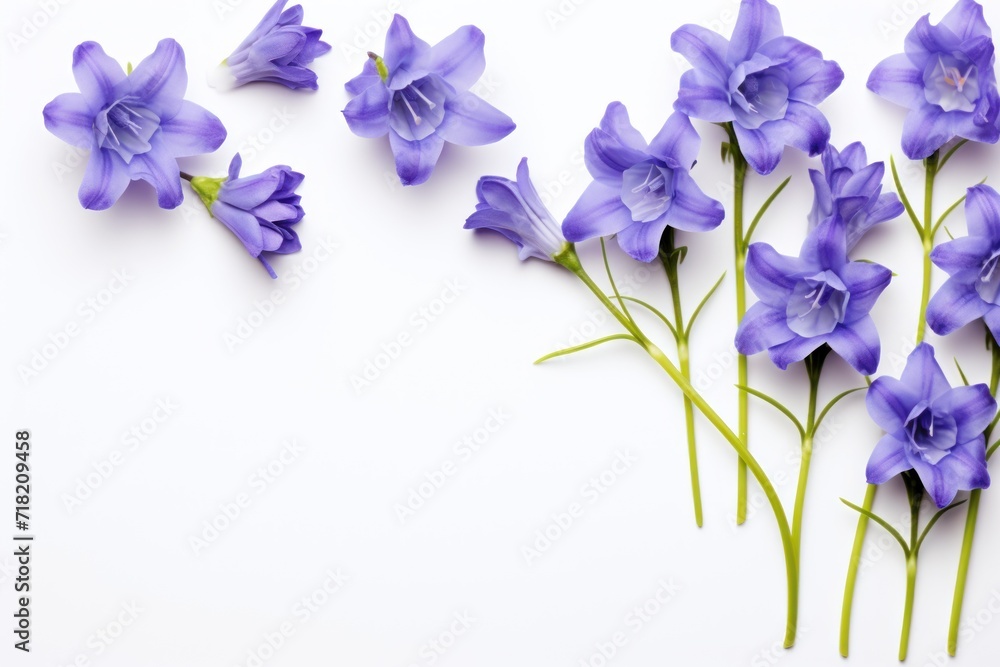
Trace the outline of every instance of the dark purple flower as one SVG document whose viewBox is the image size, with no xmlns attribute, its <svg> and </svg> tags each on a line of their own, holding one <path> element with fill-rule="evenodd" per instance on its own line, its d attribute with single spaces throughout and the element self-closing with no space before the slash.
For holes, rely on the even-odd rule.
<svg viewBox="0 0 1000 667">
<path fill-rule="evenodd" d="M 746 281 L 760 300 L 749 309 L 737 330 L 735 344 L 741 354 L 748 355 L 767 350 L 772 361 L 783 370 L 791 363 L 799 361 L 824 344 L 828 345 L 860 373 L 867 375 L 876 371 L 880 355 L 880 343 L 874 322 L 869 312 L 891 279 L 891 271 L 877 264 L 847 261 L 844 227 L 829 218 L 806 237 L 798 257 L 781 256 L 767 243 L 753 243 L 749 249 L 746 267 Z"/>
<path fill-rule="evenodd" d="M 371 54 L 361 73 L 346 84 L 347 91 L 354 96 L 343 112 L 350 129 L 359 136 L 373 138 L 388 135 L 400 180 L 405 186 L 424 183 L 431 175 L 445 142 L 466 146 L 476 146 L 497 142 L 515 130 L 513 120 L 468 90 L 480 79 L 485 69 L 484 34 L 475 26 L 463 26 L 433 47 L 414 35 L 406 19 L 396 14 L 387 33 L 384 57 Z"/>
<path fill-rule="evenodd" d="M 304 12 L 302 6 L 298 5 L 283 11 L 288 0 L 277 0 L 250 34 L 220 66 L 219 74 L 212 82 L 219 87 L 230 88 L 258 81 L 279 83 L 293 89 L 317 89 L 317 75 L 307 66 L 316 58 L 330 51 L 331 46 L 320 40 L 323 30 L 302 26 Z"/>
<path fill-rule="evenodd" d="M 836 62 L 823 60 L 820 51 L 784 34 L 778 9 L 764 0 L 743 0 L 731 40 L 700 26 L 684 25 L 672 34 L 671 47 L 690 62 L 694 68 L 682 74 L 678 99 L 674 107 L 691 117 L 718 123 L 732 122 L 741 152 L 753 169 L 760 174 L 770 173 L 778 164 L 785 146 L 792 146 L 816 156 L 825 148 L 830 136 L 830 124 L 816 107 L 840 85 L 844 75 Z"/>
<path fill-rule="evenodd" d="M 910 355 L 900 379 L 882 376 L 873 382 L 867 393 L 866 403 L 870 416 L 887 433 L 878 442 L 867 465 L 867 481 L 872 484 L 881 484 L 907 470 L 915 470 L 923 485 L 938 507 L 943 508 L 953 501 L 957 491 L 989 487 L 990 478 L 986 465 L 984 431 L 996 414 L 997 404 L 985 384 L 951 388 L 935 358 L 933 347 L 922 342 Z"/>
<path fill-rule="evenodd" d="M 986 143 L 996 143 L 1000 135 L 997 125 L 1000 103 L 994 69 L 994 48 L 989 27 L 984 19 L 982 6 L 971 0 L 959 0 L 938 25 L 931 26 L 928 14 L 920 18 L 905 39 L 904 52 L 885 59 L 872 71 L 867 84 L 869 89 L 886 99 L 909 109 L 903 126 L 902 149 L 910 159 L 925 159 L 955 137 Z"/>
<path fill-rule="evenodd" d="M 831 145 L 827 146 L 822 155 L 823 171 L 809 170 L 815 193 L 814 204 L 809 217 L 810 228 L 814 230 L 822 221 L 835 216 L 845 227 L 848 252 L 876 224 L 898 217 L 905 210 L 895 193 L 882 194 L 882 181 L 885 170 L 883 161 L 868 164 L 865 148 L 859 141 L 849 145 L 841 152 Z"/>
<path fill-rule="evenodd" d="M 982 318 L 996 340 L 1000 340 L 1000 249 L 1000 194 L 988 185 L 978 185 L 968 189 L 965 210 L 969 235 L 938 245 L 931 253 L 932 261 L 951 276 L 930 300 L 927 310 L 927 322 L 931 329 L 940 335 L 946 335 L 975 320 Z"/>
<path fill-rule="evenodd" d="M 700 139 L 687 117 L 680 113 L 673 113 L 649 145 L 639 132 L 632 127 L 626 108 L 619 102 L 612 102 L 608 107 L 599 127 L 592 130 L 585 143 L 585 163 L 594 179 L 564 220 L 562 228 L 567 239 L 574 242 L 596 237 L 617 234 L 618 243 L 625 252 L 637 260 L 650 262 L 658 256 L 661 237 L 668 226 L 685 231 L 705 231 L 716 228 L 724 217 L 723 205 L 703 194 L 689 173 L 697 157 Z"/>
<path fill-rule="evenodd" d="M 500 233 L 518 246 L 520 260 L 535 257 L 550 261 L 569 246 L 558 225 L 542 202 L 529 176 L 527 158 L 522 158 L 517 170 L 516 182 L 509 179 L 495 176 L 482 176 L 477 185 L 478 202 L 475 212 L 466 220 L 465 229 L 487 229 Z"/>
<path fill-rule="evenodd" d="M 305 216 L 295 189 L 302 183 L 304 176 L 283 165 L 270 167 L 262 173 L 241 178 L 239 174 L 242 164 L 241 156 L 237 153 L 231 162 L 227 178 L 195 177 L 190 183 L 209 210 L 212 216 L 221 222 L 237 236 L 251 256 L 258 258 L 273 279 L 277 277 L 265 256 L 272 254 L 287 254 L 297 252 L 302 248 L 293 226 Z"/>
<path fill-rule="evenodd" d="M 156 189 L 160 207 L 173 209 L 183 201 L 177 158 L 211 152 L 217 149 L 226 138 L 226 131 L 218 118 L 200 106 L 183 99 L 187 83 L 184 52 L 175 40 L 165 39 L 158 43 L 155 51 L 128 74 L 94 42 L 84 42 L 73 51 L 73 71 L 80 93 L 64 93 L 45 106 L 43 113 L 46 129 L 70 144 L 91 151 L 79 193 L 80 202 L 87 209 L 106 210 L 117 201 L 131 180 L 145 180 Z"/>
</svg>

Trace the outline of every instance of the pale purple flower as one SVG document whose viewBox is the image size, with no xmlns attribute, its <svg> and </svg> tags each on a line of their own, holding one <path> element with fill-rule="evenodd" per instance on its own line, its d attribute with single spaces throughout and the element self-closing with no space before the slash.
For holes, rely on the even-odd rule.
<svg viewBox="0 0 1000 667">
<path fill-rule="evenodd" d="M 295 190 L 302 182 L 305 176 L 284 165 L 274 166 L 257 175 L 240 177 L 242 157 L 237 153 L 231 162 L 227 178 L 194 177 L 191 184 L 213 216 L 234 233 L 251 255 L 259 260 L 274 279 L 277 275 L 267 260 L 270 255 L 295 253 L 301 249 L 300 241 L 292 226 L 302 220 L 304 213 Z"/>
<path fill-rule="evenodd" d="M 830 95 L 842 82 L 844 74 L 836 62 L 824 60 L 820 51 L 784 34 L 778 9 L 764 0 L 742 0 L 731 41 L 698 25 L 684 25 L 671 35 L 671 47 L 690 62 L 694 68 L 682 74 L 676 109 L 694 118 L 719 123 L 732 123 L 742 155 L 757 173 L 768 174 L 778 165 L 785 146 L 792 146 L 815 156 L 825 148 L 830 136 L 830 124 L 816 106 Z"/>
<path fill-rule="evenodd" d="M 790 364 L 803 359 L 822 345 L 827 345 L 860 373 L 867 375 L 875 372 L 880 359 L 880 341 L 870 310 L 891 279 L 891 271 L 875 263 L 847 261 L 844 227 L 829 218 L 806 237 L 798 257 L 781 256 L 767 243 L 755 243 L 750 246 L 746 266 L 746 281 L 760 300 L 749 309 L 739 325 L 734 341 L 740 354 L 749 355 L 767 350 L 772 361 L 783 370 Z"/>
<path fill-rule="evenodd" d="M 870 74 L 867 87 L 886 99 L 909 109 L 903 126 L 902 149 L 910 159 L 925 159 L 956 137 L 984 143 L 996 143 L 1000 137 L 1000 130 L 997 126 L 1000 104 L 994 67 L 995 58 L 991 31 L 984 18 L 982 6 L 972 0 L 959 0 L 938 25 L 930 25 L 929 14 L 921 17 L 905 39 L 904 52 L 883 60 Z"/>
<path fill-rule="evenodd" d="M 1000 340 L 1000 230 L 1000 193 L 987 185 L 978 185 L 968 189 L 965 204 L 965 211 L 969 235 L 938 245 L 931 253 L 932 261 L 951 276 L 930 299 L 927 310 L 927 322 L 931 329 L 940 335 L 946 335 L 975 320 L 982 318 L 996 340 Z"/>
<path fill-rule="evenodd" d="M 882 182 L 885 170 L 883 161 L 868 164 L 865 148 L 860 142 L 854 142 L 840 151 L 831 145 L 827 146 L 822 155 L 823 171 L 809 170 L 815 193 L 814 203 L 809 219 L 811 230 L 830 217 L 836 217 L 845 227 L 848 252 L 875 225 L 898 217 L 905 210 L 895 193 L 882 193 Z"/>
<path fill-rule="evenodd" d="M 518 246 L 520 259 L 525 260 L 532 257 L 550 261 L 569 246 L 562 234 L 560 227 L 542 202 L 530 178 L 526 158 L 522 158 L 517 169 L 516 181 L 496 176 L 482 176 L 478 182 L 476 191 L 478 199 L 476 210 L 466 221 L 464 229 L 486 229 L 500 233 Z"/>
<path fill-rule="evenodd" d="M 464 26 L 432 47 L 414 34 L 405 18 L 396 14 L 388 30 L 383 57 L 371 54 L 361 73 L 344 86 L 353 97 L 343 112 L 350 129 L 358 136 L 373 138 L 388 135 L 398 175 L 403 185 L 415 185 L 425 182 L 431 175 L 445 142 L 466 146 L 476 146 L 497 142 L 516 129 L 511 119 L 469 90 L 479 80 L 485 69 L 484 34 L 474 26 Z"/>
<path fill-rule="evenodd" d="M 592 130 L 585 143 L 585 164 L 594 179 L 568 214 L 562 226 L 566 238 L 573 242 L 616 234 L 621 249 L 637 260 L 650 262 L 658 256 L 661 237 L 668 226 L 685 231 L 705 231 L 716 228 L 725 216 L 721 203 L 704 194 L 689 173 L 697 157 L 701 140 L 687 116 L 674 112 L 649 144 L 631 124 L 626 108 L 619 102 L 612 102 L 608 107 L 599 127 Z"/>
<path fill-rule="evenodd" d="M 900 379 L 883 376 L 874 381 L 868 390 L 866 401 L 869 415 L 887 433 L 878 442 L 867 465 L 867 481 L 872 484 L 880 484 L 905 471 L 914 470 L 928 493 L 940 509 L 953 502 L 958 491 L 989 487 L 991 479 L 987 470 L 984 431 L 996 414 L 997 404 L 985 384 L 952 388 L 936 360 L 933 347 L 922 342 L 910 355 Z"/>
<path fill-rule="evenodd" d="M 145 180 L 156 189 L 159 205 L 164 208 L 176 208 L 183 199 L 177 158 L 211 152 L 221 146 L 227 132 L 218 118 L 200 106 L 183 99 L 187 83 L 184 52 L 175 40 L 165 39 L 158 43 L 155 51 L 128 74 L 94 42 L 81 43 L 73 53 L 73 71 L 80 93 L 64 93 L 45 106 L 43 113 L 46 129 L 70 144 L 91 151 L 79 193 L 80 203 L 87 209 L 106 210 L 117 201 L 132 180 Z"/>
<path fill-rule="evenodd" d="M 330 51 L 331 46 L 320 40 L 323 30 L 302 26 L 304 11 L 300 4 L 283 11 L 288 0 L 277 0 L 261 21 L 231 55 L 224 60 L 212 82 L 216 87 L 231 88 L 258 81 L 278 83 L 292 89 L 318 89 L 317 76 L 308 66 L 316 58 Z"/>
</svg>

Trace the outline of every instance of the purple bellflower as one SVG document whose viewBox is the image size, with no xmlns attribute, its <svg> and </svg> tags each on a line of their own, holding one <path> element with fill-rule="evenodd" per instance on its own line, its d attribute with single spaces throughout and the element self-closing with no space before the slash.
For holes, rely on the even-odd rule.
<svg viewBox="0 0 1000 667">
<path fill-rule="evenodd" d="M 878 485 L 905 471 L 914 470 L 937 506 L 942 509 L 953 501 L 958 491 L 989 487 L 991 479 L 987 470 L 984 431 L 996 413 L 997 405 L 985 384 L 951 388 L 935 358 L 933 347 L 922 342 L 910 355 L 900 379 L 884 376 L 874 380 L 867 393 L 866 402 L 869 415 L 886 433 L 876 445 L 867 466 L 867 482 Z"/>
<path fill-rule="evenodd" d="M 358 137 L 377 138 L 388 134 L 398 176 L 404 185 L 415 185 L 425 182 L 431 175 L 445 142 L 466 146 L 476 146 L 497 142 L 515 130 L 513 120 L 468 90 L 481 78 L 485 68 L 484 34 L 475 26 L 464 26 L 432 47 L 414 34 L 405 18 L 396 14 L 388 30 L 383 57 L 372 54 L 359 75 L 347 82 L 346 89 L 353 97 L 343 112 L 349 127 Z"/>
<path fill-rule="evenodd" d="M 236 153 L 230 165 L 228 178 L 194 177 L 190 184 L 214 217 L 236 235 L 250 254 L 261 262 L 273 279 L 278 277 L 266 258 L 270 255 L 295 253 L 302 248 L 293 226 L 305 216 L 295 189 L 303 182 L 304 176 L 283 165 L 274 166 L 257 175 L 241 177 L 242 157 Z"/>
<path fill-rule="evenodd" d="M 931 329 L 939 335 L 946 335 L 975 320 L 982 318 L 996 340 L 1000 341 L 1000 231 L 1000 194 L 988 185 L 978 185 L 968 189 L 965 210 L 969 235 L 938 245 L 931 253 L 932 262 L 951 276 L 928 302 L 927 321 Z"/>
<path fill-rule="evenodd" d="M 885 170 L 883 161 L 868 164 L 865 148 L 860 142 L 854 142 L 840 151 L 829 144 L 822 154 L 823 171 L 809 170 L 815 193 L 814 204 L 809 216 L 810 229 L 815 229 L 822 221 L 835 216 L 845 227 L 848 253 L 866 233 L 875 225 L 898 217 L 905 209 L 895 193 L 882 193 L 882 182 Z"/>
<path fill-rule="evenodd" d="M 304 12 L 302 6 L 298 5 L 283 11 L 288 0 L 277 0 L 261 21 L 231 55 L 226 58 L 212 78 L 211 84 L 220 88 L 231 88 L 258 81 L 279 83 L 291 89 L 318 89 L 317 76 L 308 66 L 316 58 L 330 51 L 331 46 L 320 40 L 323 30 L 302 26 Z"/>
<path fill-rule="evenodd" d="M 563 221 L 563 232 L 568 240 L 574 242 L 596 237 L 617 234 L 618 243 L 625 252 L 639 261 L 650 262 L 658 256 L 661 237 L 668 226 L 685 231 L 706 231 L 718 227 L 725 215 L 722 205 L 702 192 L 688 172 L 697 158 L 700 140 L 689 119 L 681 113 L 673 113 L 650 144 L 631 125 L 626 108 L 619 102 L 613 102 L 608 107 L 599 127 L 592 130 L 585 143 L 585 164 L 594 179 Z"/>
<path fill-rule="evenodd" d="M 132 180 L 145 180 L 156 189 L 159 206 L 173 209 L 184 200 L 177 158 L 212 152 L 220 146 L 226 137 L 226 130 L 218 118 L 200 106 L 183 99 L 187 83 L 184 52 L 176 41 L 166 38 L 160 42 L 153 53 L 127 74 L 96 42 L 81 43 L 73 53 L 73 74 L 81 92 L 60 94 L 43 109 L 45 127 L 62 140 L 91 152 L 79 191 L 79 201 L 86 209 L 105 210 L 115 203 Z"/>
<path fill-rule="evenodd" d="M 798 258 L 780 255 L 767 243 L 755 243 L 750 246 L 746 266 L 746 281 L 760 300 L 750 308 L 738 328 L 735 339 L 736 348 L 741 354 L 748 355 L 767 350 L 772 361 L 783 370 L 790 364 L 803 359 L 825 343 L 860 373 L 867 375 L 875 372 L 880 358 L 880 341 L 870 310 L 891 279 L 891 271 L 877 264 L 847 261 L 844 227 L 831 217 L 807 236 Z"/>
<path fill-rule="evenodd" d="M 994 48 L 989 27 L 984 19 L 982 6 L 971 0 L 959 0 L 938 25 L 931 25 L 927 15 L 921 17 L 905 39 L 904 52 L 885 59 L 871 72 L 867 85 L 869 89 L 886 99 L 909 109 L 903 125 L 902 146 L 904 152 L 910 159 L 925 159 L 956 137 L 984 143 L 996 143 L 1000 135 L 997 125 L 1000 104 L 994 68 Z"/>
<path fill-rule="evenodd" d="M 550 261 L 569 247 L 557 223 L 542 202 L 529 176 L 527 158 L 523 158 L 517 169 L 516 182 L 509 179 L 495 176 L 482 176 L 477 185 L 478 202 L 475 212 L 466 220 L 465 229 L 487 229 L 500 233 L 518 246 L 520 259 L 525 260 L 532 257 Z"/>
<path fill-rule="evenodd" d="M 814 156 L 823 151 L 830 137 L 830 124 L 816 106 L 838 88 L 844 76 L 836 62 L 824 60 L 820 51 L 784 34 L 778 9 L 764 0 L 742 0 L 731 41 L 701 26 L 684 25 L 671 35 L 671 48 L 691 62 L 693 69 L 682 74 L 676 109 L 694 118 L 719 123 L 732 123 L 741 152 L 750 166 L 759 174 L 768 174 L 778 165 L 785 146 L 792 146 Z"/>
</svg>

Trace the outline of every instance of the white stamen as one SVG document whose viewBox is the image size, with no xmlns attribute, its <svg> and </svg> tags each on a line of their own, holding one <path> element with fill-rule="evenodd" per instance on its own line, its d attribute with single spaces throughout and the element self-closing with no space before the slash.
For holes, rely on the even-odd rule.
<svg viewBox="0 0 1000 667">
<path fill-rule="evenodd" d="M 421 125 L 422 119 L 418 116 L 408 100 L 405 95 L 401 95 L 405 105 L 411 114 L 413 118 L 416 125 Z"/>
</svg>

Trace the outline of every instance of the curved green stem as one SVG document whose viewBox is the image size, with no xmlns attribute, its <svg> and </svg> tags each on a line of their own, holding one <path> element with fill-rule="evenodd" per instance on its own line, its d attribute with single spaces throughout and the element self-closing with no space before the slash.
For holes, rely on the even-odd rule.
<svg viewBox="0 0 1000 667">
<path fill-rule="evenodd" d="M 801 568 L 801 555 L 802 521 L 806 490 L 811 462 L 816 425 L 817 399 L 820 376 L 824 360 L 829 350 L 828 346 L 823 346 L 809 356 L 805 361 L 810 388 L 808 412 L 805 430 L 801 445 L 801 457 L 797 487 L 793 510 L 793 516 L 791 529 L 795 556 Z"/>
<path fill-rule="evenodd" d="M 733 232 L 737 322 L 743 321 L 746 311 L 746 292 L 745 269 L 748 241 L 744 234 L 744 188 L 748 169 L 748 165 L 739 148 L 735 133 L 730 123 L 727 129 L 730 135 L 731 152 L 734 168 L 734 189 Z M 745 522 L 747 513 L 747 465 L 741 458 L 737 464 L 737 502 L 736 522 L 739 526 Z M 748 411 L 749 407 L 748 394 L 740 390 L 738 397 L 738 435 L 742 442 L 749 444 L 748 435 Z M 747 357 L 737 353 L 738 386 L 749 387 Z"/>
<path fill-rule="evenodd" d="M 571 271 L 589 288 L 602 304 L 639 343 L 651 358 L 658 363 L 683 393 L 734 449 L 741 460 L 745 461 L 748 469 L 760 485 L 774 514 L 781 538 L 785 562 L 787 589 L 787 617 L 784 645 L 787 649 L 795 644 L 798 610 L 798 569 L 788 519 L 775 488 L 760 465 L 747 448 L 745 444 L 657 346 L 651 342 L 633 322 L 623 314 L 584 270 L 571 244 L 566 249 L 554 257 L 557 262 Z"/>
</svg>

